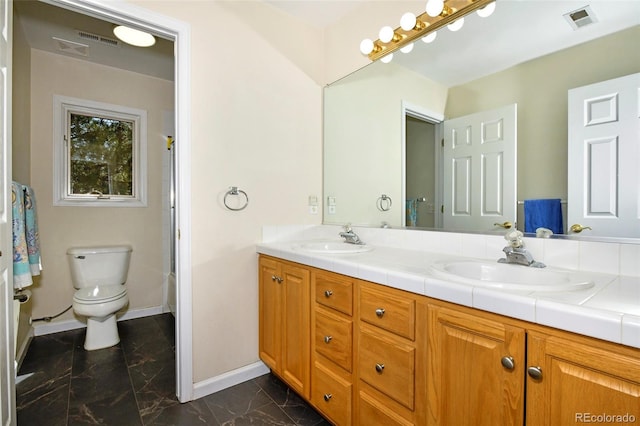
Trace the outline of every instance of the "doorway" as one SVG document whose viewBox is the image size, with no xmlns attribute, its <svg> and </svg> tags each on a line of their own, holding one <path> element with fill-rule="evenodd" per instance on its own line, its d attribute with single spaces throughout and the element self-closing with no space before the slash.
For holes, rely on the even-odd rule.
<svg viewBox="0 0 640 426">
<path fill-rule="evenodd" d="M 441 145 L 443 116 L 418 106 L 403 102 L 402 107 L 402 145 L 403 153 L 402 190 L 405 203 L 405 213 L 402 217 L 402 226 L 410 228 L 441 228 L 441 216 L 439 207 L 441 203 L 442 189 L 440 188 L 442 180 L 442 152 Z"/>
<path fill-rule="evenodd" d="M 126 3 L 113 4 L 106 2 L 102 4 L 80 0 L 47 0 L 43 3 L 115 24 L 124 24 L 150 32 L 157 37 L 172 41 L 174 45 L 174 107 L 171 115 L 175 128 L 173 138 L 177 141 L 174 160 L 175 168 L 175 229 L 172 233 L 170 245 L 175 256 L 175 279 L 177 291 L 175 304 L 176 328 L 176 394 L 181 402 L 193 400 L 192 357 L 191 336 L 192 332 L 191 307 L 190 246 L 190 226 L 185 219 L 190 217 L 190 159 L 189 130 L 190 114 L 188 100 L 190 90 L 188 78 L 189 54 L 189 28 L 187 24 Z"/>
</svg>

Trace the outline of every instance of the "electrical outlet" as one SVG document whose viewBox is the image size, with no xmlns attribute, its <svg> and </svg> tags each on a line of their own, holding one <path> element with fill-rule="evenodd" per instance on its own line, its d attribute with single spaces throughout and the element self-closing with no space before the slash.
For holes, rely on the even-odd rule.
<svg viewBox="0 0 640 426">
<path fill-rule="evenodd" d="M 309 208 L 309 213 L 313 215 L 319 214 L 318 213 L 318 206 L 316 205 L 310 205 Z"/>
<path fill-rule="evenodd" d="M 332 214 L 330 215 L 336 214 L 336 207 L 335 205 L 332 205 L 328 206 L 328 214 Z"/>
</svg>

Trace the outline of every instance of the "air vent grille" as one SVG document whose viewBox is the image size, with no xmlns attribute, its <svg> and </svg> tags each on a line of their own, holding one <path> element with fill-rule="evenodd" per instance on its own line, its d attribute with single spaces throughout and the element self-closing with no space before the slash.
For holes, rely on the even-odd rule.
<svg viewBox="0 0 640 426">
<path fill-rule="evenodd" d="M 589 6 L 586 6 L 579 9 L 575 10 L 563 15 L 571 27 L 575 30 L 594 23 L 598 21 L 596 17 L 593 12 Z"/>
<path fill-rule="evenodd" d="M 52 37 L 56 44 L 58 50 L 64 53 L 73 55 L 86 57 L 89 53 L 89 46 L 85 44 L 78 43 L 56 37 Z"/>
<path fill-rule="evenodd" d="M 116 47 L 119 46 L 119 41 L 116 39 L 103 36 L 95 34 L 80 30 L 78 30 L 77 33 L 80 38 L 97 42 Z"/>
</svg>

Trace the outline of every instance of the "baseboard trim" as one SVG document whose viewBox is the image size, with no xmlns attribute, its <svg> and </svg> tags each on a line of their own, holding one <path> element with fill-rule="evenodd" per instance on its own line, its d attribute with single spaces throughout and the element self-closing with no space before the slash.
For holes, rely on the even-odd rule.
<svg viewBox="0 0 640 426">
<path fill-rule="evenodd" d="M 193 390 L 193 398 L 198 399 L 238 384 L 252 379 L 268 373 L 271 370 L 261 361 L 256 362 L 214 377 L 205 380 L 200 382 L 194 383 Z"/>
<path fill-rule="evenodd" d="M 40 336 L 60 332 L 73 330 L 81 328 L 86 328 L 86 323 L 75 319 L 70 320 L 58 321 L 33 325 L 34 332 L 34 336 Z M 162 306 L 129 310 L 128 310 L 122 314 L 117 314 L 117 321 L 127 320 L 160 314 L 166 312 Z"/>
</svg>

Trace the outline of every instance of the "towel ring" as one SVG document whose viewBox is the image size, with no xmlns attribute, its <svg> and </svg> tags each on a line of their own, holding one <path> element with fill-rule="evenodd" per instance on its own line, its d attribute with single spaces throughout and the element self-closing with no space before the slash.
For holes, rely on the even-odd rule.
<svg viewBox="0 0 640 426">
<path fill-rule="evenodd" d="M 233 186 L 227 191 L 224 197 L 223 201 L 226 208 L 233 211 L 239 211 L 245 209 L 248 205 L 249 201 L 248 196 L 243 190 L 239 190 L 237 187 Z M 240 207 L 230 207 L 227 202 L 227 197 L 231 195 L 232 196 L 239 196 L 240 194 L 244 196 L 245 199 L 244 204 Z"/>
<path fill-rule="evenodd" d="M 382 194 L 377 200 L 377 208 L 381 211 L 389 211 L 392 205 L 392 199 L 388 196 L 384 194 Z"/>
</svg>

